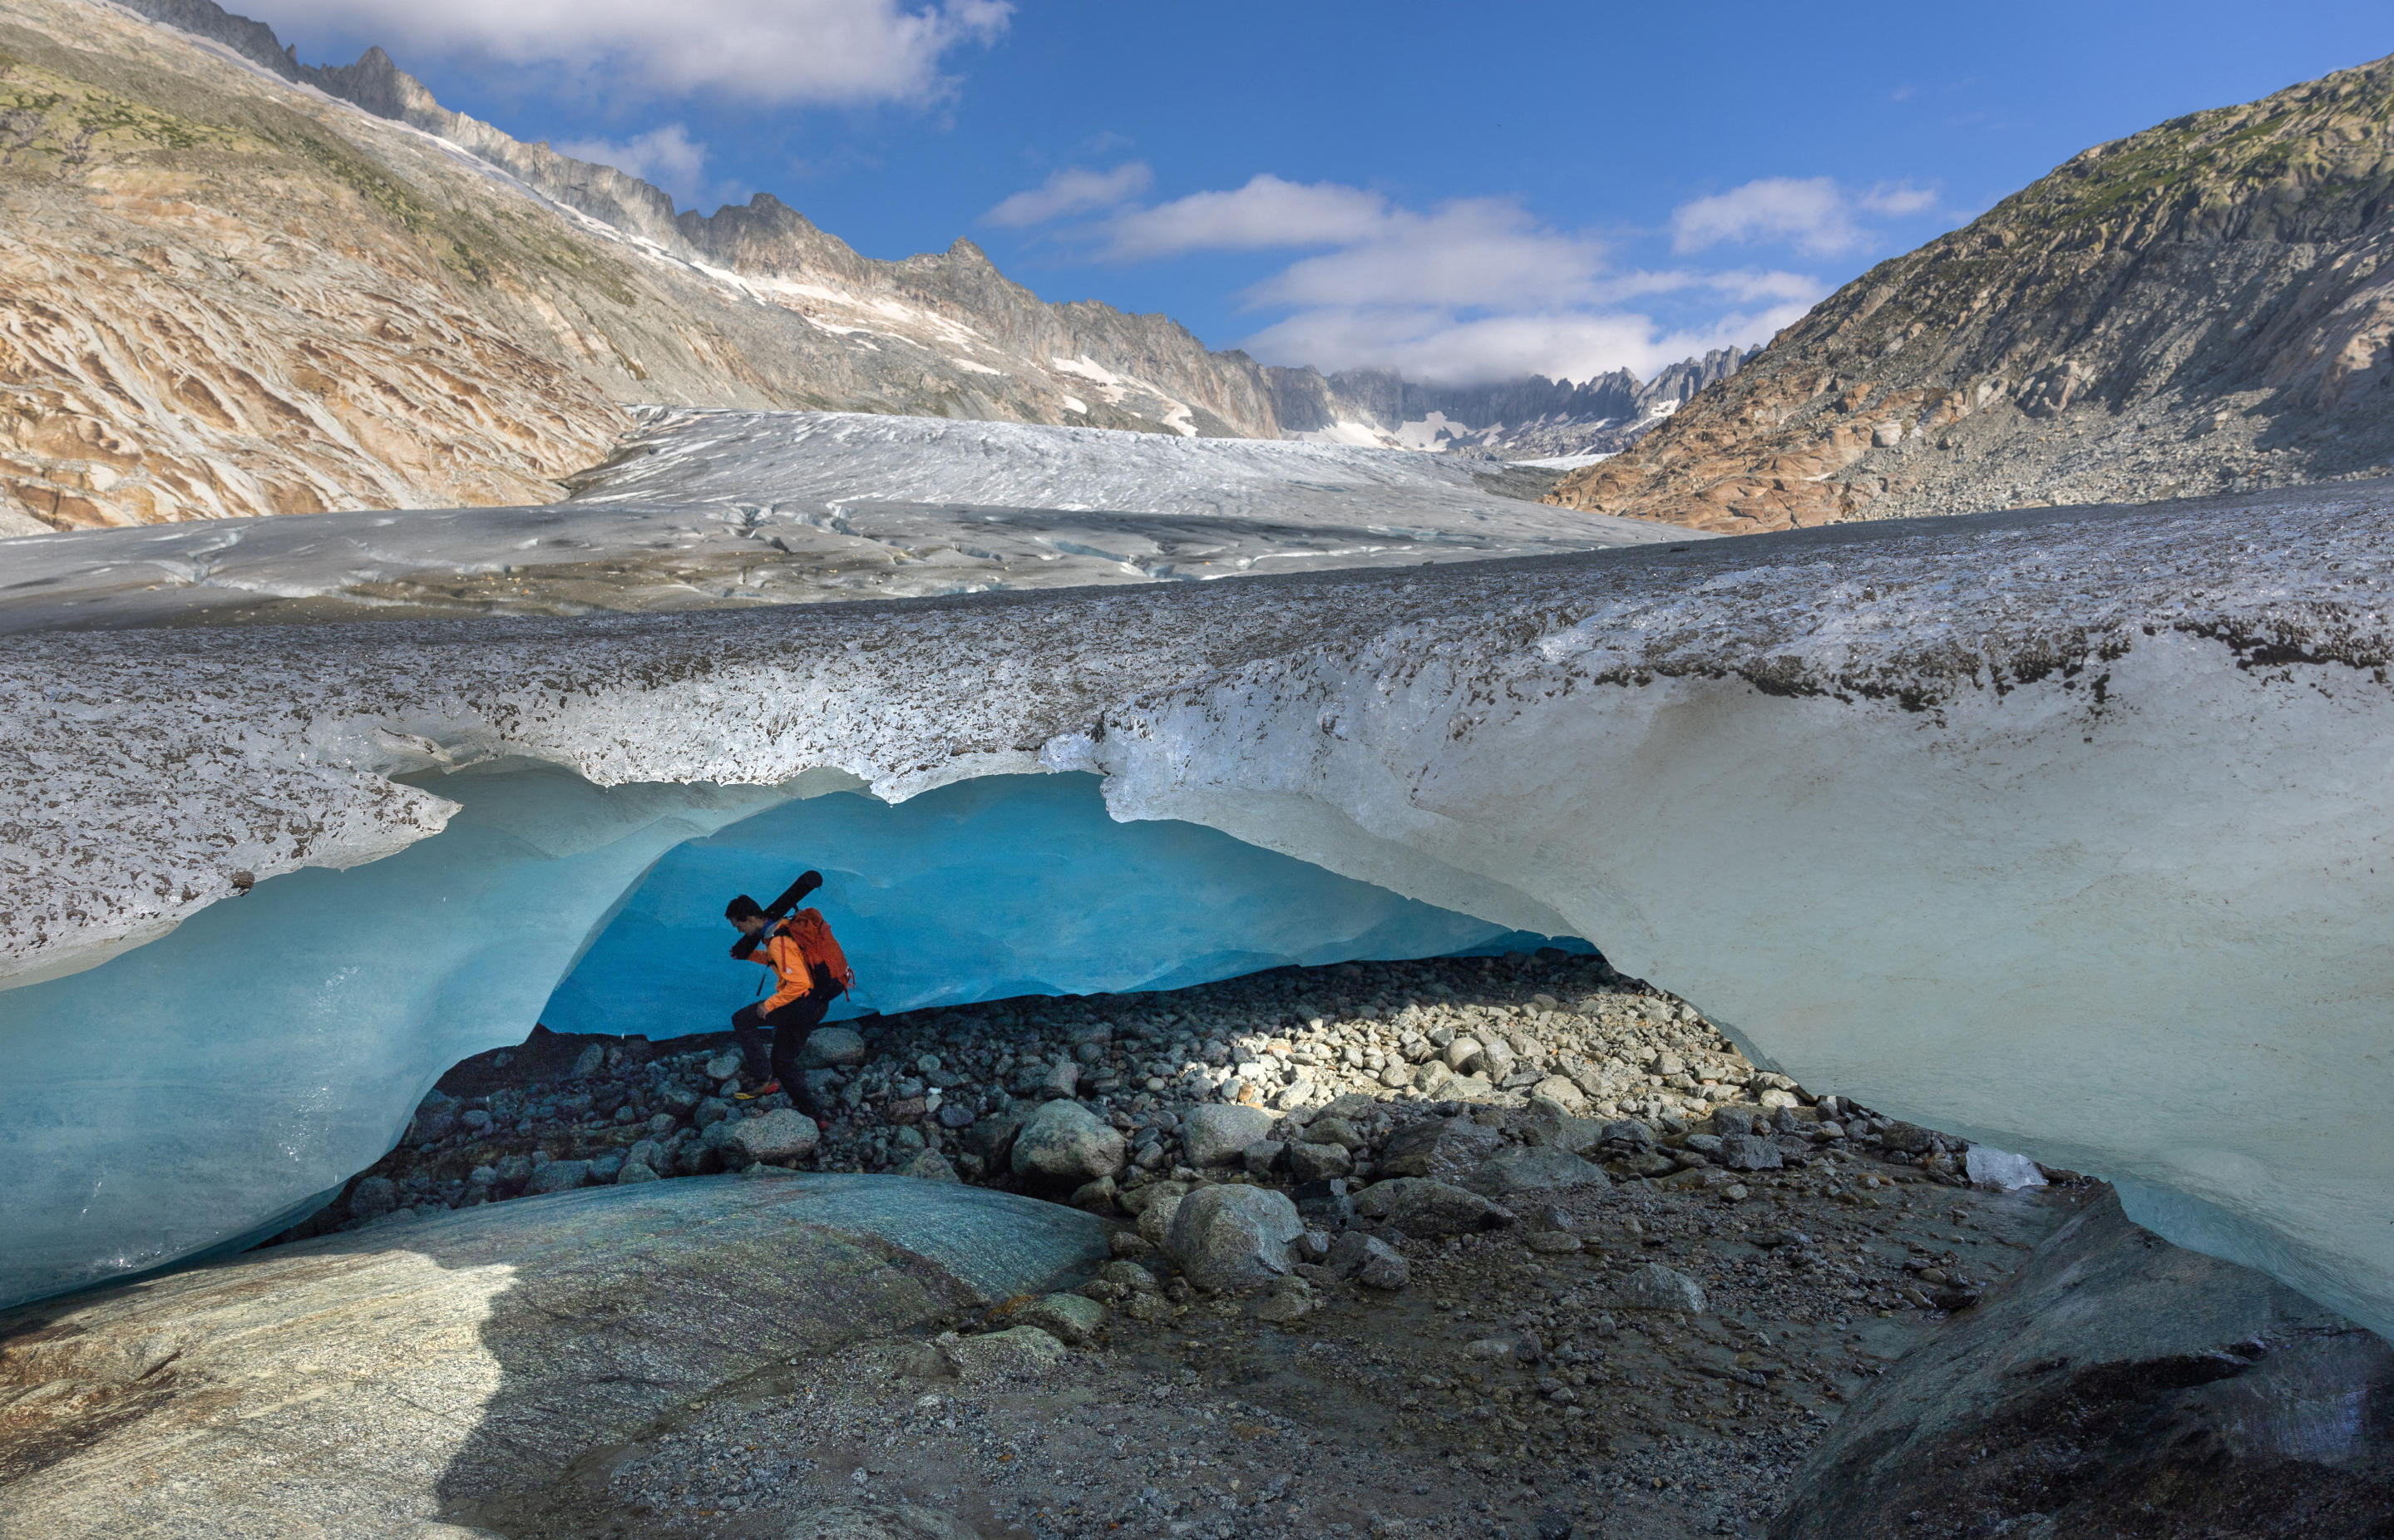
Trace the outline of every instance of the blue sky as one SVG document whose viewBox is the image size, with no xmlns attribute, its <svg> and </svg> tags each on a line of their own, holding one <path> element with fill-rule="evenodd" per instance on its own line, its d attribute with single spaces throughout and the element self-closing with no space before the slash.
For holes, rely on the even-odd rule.
<svg viewBox="0 0 2394 1540">
<path fill-rule="evenodd" d="M 897 257 L 969 236 L 1041 296 L 1169 312 L 1215 347 L 1243 346 L 1271 362 L 1389 366 L 1446 381 L 1652 368 L 1703 347 L 1758 340 L 1871 264 L 1962 222 L 2087 145 L 2394 52 L 2394 12 L 2381 0 L 1894 6 L 1318 3 L 1167 5 L 1041 0 L 231 0 L 271 24 L 310 61 L 344 61 L 378 41 L 451 107 L 646 175 L 699 207 L 770 191 L 872 257 Z"/>
</svg>

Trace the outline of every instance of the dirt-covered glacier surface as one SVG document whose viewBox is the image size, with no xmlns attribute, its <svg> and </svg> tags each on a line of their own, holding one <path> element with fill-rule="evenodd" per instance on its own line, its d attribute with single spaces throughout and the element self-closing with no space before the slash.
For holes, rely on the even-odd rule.
<svg viewBox="0 0 2394 1540">
<path fill-rule="evenodd" d="M 2378 1213 L 2394 1151 L 2382 1121 L 2388 845 L 2388 488 L 2372 484 L 2219 505 L 2046 512 L 1552 559 L 1242 582 L 688 615 L 20 637 L 0 670 L 8 823 L 0 945 L 21 981 L 95 962 L 296 868 L 374 862 L 436 835 L 460 804 L 441 794 L 443 770 L 530 760 L 650 800 L 638 817 L 713 820 L 807 773 L 896 797 L 978 775 L 1046 769 L 1098 770 L 1118 818 L 1179 817 L 1494 924 L 1592 939 L 1625 969 L 1665 981 L 1810 1086 L 2118 1181 L 2135 1216 L 2185 1243 L 2247 1260 L 2381 1330 L 2394 1323 L 2394 1247 Z M 559 860 L 587 856 L 606 816 L 542 825 Z"/>
<path fill-rule="evenodd" d="M 0 633 L 57 628 L 691 610 L 1151 582 L 1475 559 L 1710 539 L 1675 527 L 1568 510 L 1493 493 L 1501 466 L 1410 451 L 840 413 L 650 409 L 607 465 L 577 477 L 573 501 L 540 507 L 379 510 L 76 532 L 0 541 Z"/>
</svg>

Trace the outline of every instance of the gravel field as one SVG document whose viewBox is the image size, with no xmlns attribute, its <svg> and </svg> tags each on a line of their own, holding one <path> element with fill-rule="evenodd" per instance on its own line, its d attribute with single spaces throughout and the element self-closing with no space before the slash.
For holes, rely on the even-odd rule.
<svg viewBox="0 0 2394 1540">
<path fill-rule="evenodd" d="M 2068 1177 L 2010 1191 L 1970 1183 L 1965 1146 L 1757 1070 L 1690 1007 L 1582 954 L 1285 969 L 1163 994 L 1016 1000 L 861 1021 L 817 1035 L 819 1125 L 772 1097 L 739 1101 L 743 1073 L 721 1035 L 651 1044 L 549 1035 L 460 1064 L 428 1100 L 405 1143 L 298 1232 L 403 1223 L 416 1212 L 597 1182 L 734 1169 L 766 1181 L 808 1169 L 889 1170 L 995 1185 L 1075 1203 L 1116 1219 L 1115 1259 L 1072 1295 L 1008 1302 L 933 1339 L 878 1343 L 817 1361 L 767 1365 L 484 1520 L 508 1535 L 1540 1535 L 1759 1534 L 1802 1457 L 1861 1387 L 2001 1276 L 2098 1189 Z"/>
</svg>

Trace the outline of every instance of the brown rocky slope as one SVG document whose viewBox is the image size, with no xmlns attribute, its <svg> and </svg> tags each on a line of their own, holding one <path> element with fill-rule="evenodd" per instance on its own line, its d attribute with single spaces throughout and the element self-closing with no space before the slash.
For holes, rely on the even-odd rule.
<svg viewBox="0 0 2394 1540">
<path fill-rule="evenodd" d="M 703 219 L 637 179 L 528 145 L 443 108 L 377 50 L 341 71 L 301 71 L 270 47 L 271 33 L 195 0 L 156 23 L 93 0 L 0 0 L 0 533 L 346 508 L 548 503 L 630 423 L 620 403 L 816 408 L 1276 437 L 1268 383 L 1243 353 L 1212 353 L 1176 322 L 1092 304 L 1049 305 L 1003 277 L 970 244 L 894 263 L 865 258 L 767 195 Z"/>
<path fill-rule="evenodd" d="M 1825 300 L 1733 375 L 1707 389 L 1624 454 L 1565 477 L 1549 502 L 1734 533 L 2024 506 L 2148 500 L 2385 472 L 2394 450 L 2394 58 L 2294 86 L 2250 105 L 2196 112 L 2081 154 L 1963 229 L 1877 267 Z"/>
</svg>

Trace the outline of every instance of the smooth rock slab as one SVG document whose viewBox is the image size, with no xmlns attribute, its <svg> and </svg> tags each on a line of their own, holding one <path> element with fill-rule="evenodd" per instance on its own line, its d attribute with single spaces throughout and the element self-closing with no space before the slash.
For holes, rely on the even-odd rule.
<svg viewBox="0 0 2394 1540">
<path fill-rule="evenodd" d="M 140 1534 L 384 1540 L 480 1507 L 546 1483 L 586 1448 L 615 1441 L 769 1359 L 812 1354 L 1000 1299 L 1070 1286 L 1108 1256 L 1104 1227 L 1089 1215 L 981 1189 L 876 1177 L 774 1175 L 599 1188 L 501 1204 L 293 1245 L 0 1315 L 0 1534 L 65 1540 Z"/>
</svg>

